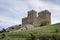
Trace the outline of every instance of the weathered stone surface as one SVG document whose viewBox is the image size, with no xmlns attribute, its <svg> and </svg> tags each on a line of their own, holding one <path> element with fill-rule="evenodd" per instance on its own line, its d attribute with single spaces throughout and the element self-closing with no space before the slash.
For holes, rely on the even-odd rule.
<svg viewBox="0 0 60 40">
<path fill-rule="evenodd" d="M 28 16 L 27 17 L 22 19 L 22 23 L 23 25 L 26 24 L 31 24 L 35 26 L 39 26 L 41 21 L 44 20 L 49 20 L 50 21 L 49 25 L 51 22 L 51 13 L 47 10 L 43 10 L 45 11 L 38 12 L 38 16 L 37 17 L 37 12 L 34 10 L 30 10 L 32 11 L 28 11 Z"/>
<path fill-rule="evenodd" d="M 15 31 L 13 32 L 19 31 L 26 30 L 34 28 L 34 26 L 30 24 L 27 24 L 23 25 L 18 25 L 12 26 L 7 28 L 6 31 Z"/>
<path fill-rule="evenodd" d="M 9 27 L 5 30 L 8 31 L 12 31 L 17 30 L 21 28 L 21 25 L 16 25 Z"/>
</svg>

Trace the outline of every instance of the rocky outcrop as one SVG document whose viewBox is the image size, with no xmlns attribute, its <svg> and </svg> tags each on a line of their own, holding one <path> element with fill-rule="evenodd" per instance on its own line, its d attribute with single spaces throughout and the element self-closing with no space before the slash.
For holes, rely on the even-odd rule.
<svg viewBox="0 0 60 40">
<path fill-rule="evenodd" d="M 24 25 L 15 25 L 7 28 L 6 31 L 17 31 L 28 30 L 34 28 L 34 26 L 30 24 L 26 24 Z"/>
<path fill-rule="evenodd" d="M 16 25 L 9 27 L 5 30 L 8 31 L 12 31 L 17 30 L 21 28 L 21 25 Z"/>
</svg>

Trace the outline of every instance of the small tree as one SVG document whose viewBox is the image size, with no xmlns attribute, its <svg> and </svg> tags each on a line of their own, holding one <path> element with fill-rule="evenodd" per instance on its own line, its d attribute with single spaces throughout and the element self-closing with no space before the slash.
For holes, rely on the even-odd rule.
<svg viewBox="0 0 60 40">
<path fill-rule="evenodd" d="M 3 28 L 2 32 L 6 32 L 7 31 Z"/>
<path fill-rule="evenodd" d="M 1 33 L 5 32 L 7 31 L 3 28 L 0 32 Z"/>
<path fill-rule="evenodd" d="M 2 29 L 0 32 L 1 33 L 2 33 Z"/>
</svg>

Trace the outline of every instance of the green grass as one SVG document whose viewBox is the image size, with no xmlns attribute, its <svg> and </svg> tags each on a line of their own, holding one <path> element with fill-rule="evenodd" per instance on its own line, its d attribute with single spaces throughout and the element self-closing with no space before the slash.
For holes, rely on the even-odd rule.
<svg viewBox="0 0 60 40">
<path fill-rule="evenodd" d="M 10 32 L 9 35 L 12 34 L 12 35 L 17 34 L 27 34 L 28 35 L 30 33 L 42 33 L 42 34 L 55 32 L 55 31 L 57 28 L 60 32 L 60 24 L 56 24 L 54 25 L 50 25 L 39 27 L 29 30 L 20 31 L 16 32 Z"/>
<path fill-rule="evenodd" d="M 53 24 L 55 25 L 50 25 L 39 27 L 33 29 L 21 31 L 13 32 L 7 32 L 5 33 L 7 38 L 7 39 L 14 40 L 26 40 L 26 38 L 30 37 L 30 33 L 31 33 L 37 37 L 35 38 L 39 38 L 41 36 L 52 36 L 53 34 L 56 35 L 60 35 L 60 24 Z M 57 28 L 59 32 L 57 33 L 56 34 L 56 30 Z"/>
</svg>

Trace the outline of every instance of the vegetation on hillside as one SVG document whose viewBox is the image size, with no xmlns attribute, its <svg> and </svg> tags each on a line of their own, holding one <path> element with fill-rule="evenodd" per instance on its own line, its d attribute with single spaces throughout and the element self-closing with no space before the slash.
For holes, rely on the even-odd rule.
<svg viewBox="0 0 60 40">
<path fill-rule="evenodd" d="M 60 40 L 60 24 L 56 24 L 52 25 L 47 25 L 42 27 L 38 27 L 33 29 L 20 31 L 14 32 L 9 32 L 1 33 L 0 35 L 0 39 L 3 40 Z M 2 37 L 4 33 L 5 36 L 2 38 Z"/>
<path fill-rule="evenodd" d="M 44 26 L 50 24 L 50 21 L 48 20 L 44 20 L 40 22 L 40 26 Z"/>
</svg>

